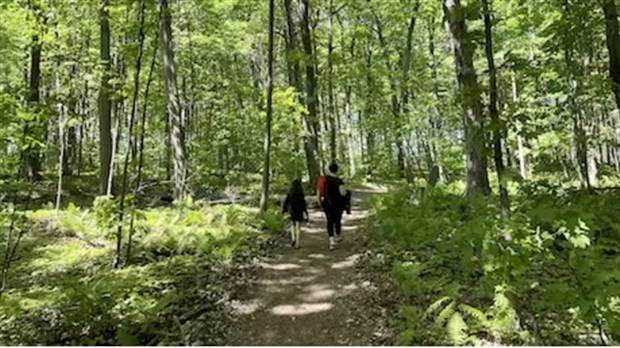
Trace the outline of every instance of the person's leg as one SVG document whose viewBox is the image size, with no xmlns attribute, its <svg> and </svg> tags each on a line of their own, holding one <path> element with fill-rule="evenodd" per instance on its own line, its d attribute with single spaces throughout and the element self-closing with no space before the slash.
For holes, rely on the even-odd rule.
<svg viewBox="0 0 620 348">
<path fill-rule="evenodd" d="M 291 245 L 294 246 L 295 242 L 295 226 L 297 222 L 295 221 L 291 221 L 290 231 L 291 241 Z"/>
<path fill-rule="evenodd" d="M 326 219 L 327 223 L 327 232 L 329 237 L 333 237 L 334 235 L 334 229 L 333 218 L 331 213 L 332 212 L 326 209 L 325 212 Z"/>
<path fill-rule="evenodd" d="M 334 227 L 335 231 L 336 239 L 339 243 L 341 240 L 341 223 L 343 212 L 342 210 L 337 210 L 339 211 L 334 212 Z"/>
<path fill-rule="evenodd" d="M 335 217 L 333 209 L 326 209 L 325 212 L 327 220 L 327 228 L 329 239 L 329 246 L 330 250 L 334 248 L 335 244 L 334 231 L 335 233 Z"/>
<path fill-rule="evenodd" d="M 295 247 L 299 247 L 300 243 L 300 242 L 301 222 L 297 221 L 294 225 L 295 229 Z"/>
</svg>

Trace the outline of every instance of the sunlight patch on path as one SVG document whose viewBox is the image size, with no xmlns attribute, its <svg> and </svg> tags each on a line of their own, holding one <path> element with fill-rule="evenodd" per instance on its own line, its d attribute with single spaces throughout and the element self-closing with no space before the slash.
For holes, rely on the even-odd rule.
<svg viewBox="0 0 620 348">
<path fill-rule="evenodd" d="M 262 268 L 273 270 L 288 270 L 297 269 L 301 268 L 301 266 L 296 264 L 288 263 L 279 264 L 275 264 L 259 263 Z"/>
<path fill-rule="evenodd" d="M 270 310 L 274 315 L 288 316 L 293 316 L 304 315 L 322 312 L 327 311 L 332 309 L 333 304 L 329 303 L 304 303 L 297 305 L 282 305 L 276 306 Z"/>
<path fill-rule="evenodd" d="M 353 254 L 345 259 L 345 260 L 332 264 L 331 267 L 333 269 L 338 269 L 349 268 L 353 267 L 360 256 L 359 254 Z"/>
</svg>

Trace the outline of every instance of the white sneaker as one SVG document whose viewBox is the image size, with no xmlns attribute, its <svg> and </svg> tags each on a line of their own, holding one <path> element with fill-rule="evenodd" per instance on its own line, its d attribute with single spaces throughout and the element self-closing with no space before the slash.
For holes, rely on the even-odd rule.
<svg viewBox="0 0 620 348">
<path fill-rule="evenodd" d="M 333 237 L 330 237 L 329 240 L 329 250 L 334 250 L 335 248 L 335 241 Z"/>
<path fill-rule="evenodd" d="M 341 236 L 337 236 L 335 239 L 336 243 L 340 243 L 342 242 L 342 238 Z"/>
</svg>

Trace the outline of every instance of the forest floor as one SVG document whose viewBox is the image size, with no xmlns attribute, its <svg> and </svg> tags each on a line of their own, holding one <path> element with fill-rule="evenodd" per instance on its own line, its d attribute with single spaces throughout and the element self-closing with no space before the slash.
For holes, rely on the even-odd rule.
<svg viewBox="0 0 620 348">
<path fill-rule="evenodd" d="M 381 293 L 367 267 L 360 267 L 360 261 L 365 253 L 363 229 L 368 213 L 363 204 L 370 196 L 380 194 L 384 190 L 374 185 L 354 190 L 351 214 L 343 217 L 342 242 L 332 252 L 328 248 L 325 217 L 321 211 L 315 208 L 310 211 L 310 222 L 303 226 L 299 249 L 291 248 L 289 231 L 278 239 L 276 246 L 268 258 L 261 259 L 251 279 L 231 302 L 233 324 L 228 332 L 227 345 L 359 345 L 390 344 L 386 325 L 388 312 L 381 304 Z"/>
</svg>

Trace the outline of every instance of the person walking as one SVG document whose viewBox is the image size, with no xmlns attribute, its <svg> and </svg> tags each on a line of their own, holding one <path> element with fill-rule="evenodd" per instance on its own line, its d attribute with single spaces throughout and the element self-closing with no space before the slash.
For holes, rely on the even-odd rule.
<svg viewBox="0 0 620 348">
<path fill-rule="evenodd" d="M 341 225 L 342 215 L 346 209 L 349 213 L 350 205 L 350 193 L 347 189 L 343 180 L 338 177 L 338 172 L 339 168 L 337 164 L 333 163 L 328 166 L 329 172 L 326 176 L 320 178 L 318 184 L 318 200 L 325 214 L 327 222 L 327 230 L 329 238 L 329 249 L 334 250 L 336 243 L 342 242 L 341 233 L 342 230 Z"/>
<path fill-rule="evenodd" d="M 301 224 L 304 221 L 308 221 L 309 217 L 302 184 L 300 179 L 294 179 L 283 204 L 283 213 L 289 213 L 292 224 L 291 227 L 291 247 L 299 248 L 300 244 Z"/>
</svg>

